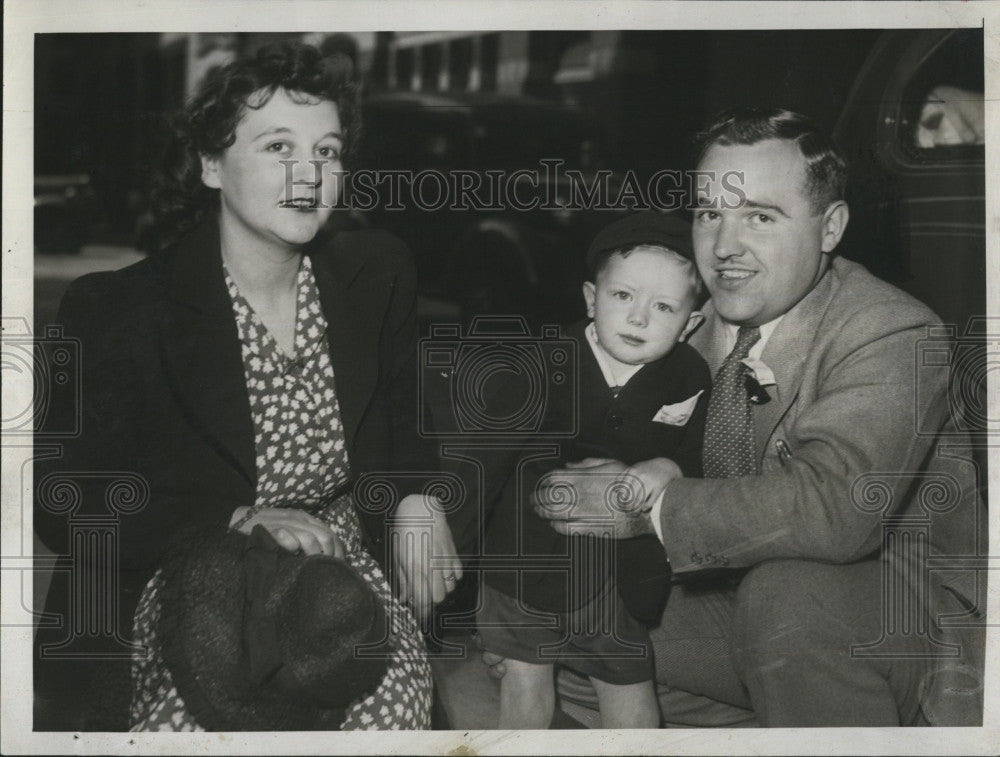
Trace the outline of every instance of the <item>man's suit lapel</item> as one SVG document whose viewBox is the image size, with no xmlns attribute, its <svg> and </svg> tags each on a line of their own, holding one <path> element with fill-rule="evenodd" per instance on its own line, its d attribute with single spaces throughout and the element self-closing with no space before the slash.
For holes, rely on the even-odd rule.
<svg viewBox="0 0 1000 757">
<path fill-rule="evenodd" d="M 345 235 L 340 235 L 333 240 L 332 251 L 313 257 L 313 267 L 323 311 L 328 322 L 328 337 L 341 417 L 349 448 L 353 445 L 353 440 L 373 394 L 379 377 L 379 335 L 385 319 L 385 313 L 392 290 L 366 267 L 365 251 L 343 242 Z"/>
<path fill-rule="evenodd" d="M 214 221 L 207 221 L 179 245 L 168 283 L 168 292 L 172 300 L 172 309 L 163 323 L 163 342 L 166 373 L 175 395 L 194 423 L 217 448 L 222 456 L 238 468 L 252 486 L 256 486 L 256 473 L 253 426 L 243 368 L 240 342 L 222 270 L 218 228 Z"/>
<path fill-rule="evenodd" d="M 758 462 L 762 461 L 770 436 L 797 396 L 803 375 L 803 367 L 814 343 L 819 325 L 833 295 L 836 275 L 829 269 L 812 291 L 788 312 L 771 335 L 760 358 L 774 373 L 776 385 L 765 388 L 771 401 L 753 406 L 756 447 Z M 690 342 L 707 362 L 714 378 L 727 353 L 726 327 L 709 300 L 704 309 L 706 321 L 691 337 Z"/>
<path fill-rule="evenodd" d="M 803 376 L 803 368 L 815 342 L 818 328 L 832 297 L 835 277 L 829 269 L 811 292 L 786 313 L 767 341 L 761 359 L 773 372 L 776 384 L 766 389 L 772 401 L 753 406 L 758 463 L 762 462 L 768 440 L 781 419 L 788 410 L 798 393 Z"/>
</svg>

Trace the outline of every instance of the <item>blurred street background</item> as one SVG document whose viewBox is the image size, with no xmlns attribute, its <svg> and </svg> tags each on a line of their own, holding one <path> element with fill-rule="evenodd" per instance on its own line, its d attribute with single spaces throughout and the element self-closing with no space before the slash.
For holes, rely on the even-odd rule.
<svg viewBox="0 0 1000 757">
<path fill-rule="evenodd" d="M 578 165 L 632 171 L 642 178 L 661 168 L 687 168 L 690 135 L 719 109 L 737 104 L 782 105 L 808 113 L 832 128 L 859 70 L 879 35 L 878 30 L 734 32 L 606 31 L 405 32 L 276 34 L 118 33 L 37 35 L 35 45 L 35 166 L 36 332 L 52 319 L 67 282 L 86 271 L 120 267 L 135 260 L 144 228 L 148 182 L 160 150 L 166 116 L 179 109 L 208 69 L 281 38 L 297 38 L 319 46 L 335 65 L 351 67 L 369 97 L 407 93 L 454 98 L 458 106 L 493 96 L 507 103 L 521 100 L 551 104 L 594 127 Z M 416 248 L 423 281 L 425 319 L 456 312 L 447 306 L 449 282 L 441 278 L 442 261 L 424 260 Z M 365 152 L 370 164 L 382 154 L 408 152 L 399 134 L 369 134 Z M 512 310 L 525 302 L 513 296 L 464 304 Z M 455 229 L 437 224 L 439 233 L 457 239 L 468 232 L 457 218 Z M 541 150 L 523 153 L 523 163 L 553 156 Z M 410 151 L 412 168 L 420 168 L 416 149 Z M 492 280 L 508 278 L 501 269 L 492 272 Z M 514 132 L 517 138 L 529 139 L 528 129 Z M 586 244 L 582 231 L 572 244 Z"/>
<path fill-rule="evenodd" d="M 715 31 L 502 31 L 269 34 L 169 33 L 39 34 L 35 36 L 34 334 L 44 334 L 70 281 L 83 274 L 130 265 L 157 247 L 149 235 L 148 192 L 171 112 L 179 110 L 208 70 L 270 42 L 289 37 L 317 45 L 330 62 L 359 79 L 364 96 L 362 145 L 355 169 L 476 172 L 540 170 L 540 160 L 557 159 L 585 175 L 631 172 L 641 183 L 661 169 L 692 169 L 691 136 L 716 113 L 731 106 L 786 107 L 809 115 L 835 134 L 850 164 L 850 225 L 837 253 L 863 262 L 872 272 L 916 295 L 953 326 L 974 366 L 986 366 L 984 147 L 983 30 L 977 29 Z M 477 314 L 517 313 L 536 325 L 580 318 L 584 252 L 595 231 L 625 210 L 431 211 L 416 208 L 411 196 L 402 211 L 335 212 L 330 229 L 371 226 L 388 229 L 408 242 L 417 262 L 423 334 L 435 322 L 467 321 Z M 454 721 L 490 727 L 496 712 L 495 685 L 480 666 L 442 660 L 436 672 L 445 697 L 467 711 L 448 713 Z M 971 430 L 985 435 L 986 369 L 957 371 L 953 388 Z M 469 599 L 470 583 L 465 580 L 452 600 L 460 606 Z M 566 182 L 535 188 L 564 196 Z M 46 587 L 35 582 L 36 608 Z M 569 714 L 588 725 L 585 710 Z M 488 691 L 480 701 L 468 692 Z"/>
<path fill-rule="evenodd" d="M 484 181 L 498 170 L 508 178 L 529 170 L 538 180 L 530 191 L 565 200 L 570 190 L 566 176 L 547 177 L 543 161 L 557 160 L 589 181 L 600 174 L 612 176 L 610 198 L 632 178 L 643 185 L 658 171 L 693 169 L 692 135 L 720 110 L 733 106 L 784 107 L 810 115 L 834 134 L 849 163 L 850 224 L 837 251 L 924 301 L 983 357 L 986 320 L 984 56 L 982 28 L 958 29 L 699 31 L 509 31 L 325 33 L 127 33 L 39 34 L 35 36 L 34 250 L 36 335 L 52 322 L 66 285 L 84 272 L 119 268 L 158 248 L 150 232 L 149 185 L 161 152 L 168 117 L 180 109 L 209 70 L 271 42 L 290 38 L 317 45 L 329 64 L 359 81 L 363 95 L 361 147 L 351 170 L 468 173 Z M 517 314 L 533 325 L 570 322 L 582 316 L 583 253 L 597 230 L 630 208 L 568 207 L 562 202 L 527 210 L 510 207 L 465 210 L 421 208 L 415 190 L 397 199 L 403 210 L 388 208 L 387 191 L 372 209 L 335 211 L 327 232 L 360 227 L 384 228 L 403 238 L 416 258 L 423 335 L 434 322 L 466 323 L 479 314 Z M 972 375 L 972 386 L 956 389 L 985 405 L 985 380 Z"/>
</svg>

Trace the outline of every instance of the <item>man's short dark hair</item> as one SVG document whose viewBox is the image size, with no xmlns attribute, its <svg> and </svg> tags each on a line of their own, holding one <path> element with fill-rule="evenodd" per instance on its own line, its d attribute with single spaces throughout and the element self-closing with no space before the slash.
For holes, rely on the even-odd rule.
<svg viewBox="0 0 1000 757">
<path fill-rule="evenodd" d="M 709 148 L 713 146 L 752 145 L 771 139 L 788 140 L 796 143 L 806 162 L 808 192 L 815 212 L 820 213 L 832 203 L 843 200 L 847 181 L 847 169 L 846 162 L 830 136 L 808 117 L 785 109 L 766 109 L 739 107 L 721 112 L 710 125 L 696 136 L 697 162 L 701 162 Z"/>
</svg>

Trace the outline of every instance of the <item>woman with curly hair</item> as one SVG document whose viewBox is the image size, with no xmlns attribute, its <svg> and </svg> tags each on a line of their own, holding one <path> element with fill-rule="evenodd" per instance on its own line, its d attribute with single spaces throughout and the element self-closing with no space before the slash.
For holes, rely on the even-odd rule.
<svg viewBox="0 0 1000 757">
<path fill-rule="evenodd" d="M 428 728 L 431 681 L 422 639 L 408 600 L 421 615 L 453 588 L 462 571 L 447 525 L 435 503 L 400 481 L 393 511 L 358 506 L 351 485 L 367 472 L 435 471 L 435 456 L 417 432 L 415 277 L 409 252 L 398 239 L 378 231 L 341 232 L 328 240 L 321 233 L 336 203 L 345 165 L 359 136 L 357 92 L 352 82 L 337 79 L 314 47 L 283 43 L 208 74 L 178 123 L 156 190 L 157 236 L 174 242 L 148 259 L 121 271 L 84 276 L 69 287 L 58 320 L 81 347 L 80 435 L 63 439 L 63 455 L 56 463 L 39 465 L 35 528 L 57 554 L 68 554 L 66 511 L 45 502 L 46 485 L 77 472 L 80 503 L 74 516 L 108 514 L 107 478 L 126 471 L 149 494 L 146 503 L 116 513 L 118 565 L 77 567 L 74 583 L 102 569 L 116 574 L 118 627 L 127 629 L 135 616 L 134 695 L 127 715 L 128 659 L 107 659 L 109 646 L 121 657 L 127 643 L 95 641 L 90 660 L 72 661 L 43 655 L 36 663 L 36 730 L 201 729 L 163 662 L 157 637 L 161 578 L 157 570 L 169 539 L 190 526 L 249 533 L 259 525 L 287 552 L 342 558 L 368 583 L 391 616 L 388 669 L 380 685 L 346 708 L 342 728 Z M 434 555 L 447 558 L 432 571 L 425 560 L 386 565 L 386 523 L 416 515 L 434 518 Z M 63 581 L 53 583 L 46 609 L 80 620 L 80 597 Z M 386 581 L 389 566 L 394 568 L 402 594 L 394 597 Z M 67 634 L 42 628 L 37 637 L 41 646 Z M 79 716 L 66 718 L 66 701 Z"/>
</svg>

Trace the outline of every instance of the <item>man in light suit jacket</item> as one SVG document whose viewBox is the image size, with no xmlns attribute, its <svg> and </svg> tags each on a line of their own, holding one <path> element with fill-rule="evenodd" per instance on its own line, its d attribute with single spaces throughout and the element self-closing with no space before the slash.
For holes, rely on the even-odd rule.
<svg viewBox="0 0 1000 757">
<path fill-rule="evenodd" d="M 693 235 L 697 264 L 711 294 L 706 323 L 691 339 L 716 376 L 706 435 L 706 479 L 688 479 L 675 472 L 651 512 L 614 514 L 618 536 L 655 532 L 663 544 L 677 581 L 660 626 L 652 634 L 664 721 L 697 725 L 755 722 L 767 726 L 970 725 L 981 723 L 985 570 L 986 522 L 968 439 L 952 424 L 946 360 L 923 360 L 921 350 L 938 319 L 922 304 L 834 253 L 848 221 L 845 165 L 831 141 L 806 118 L 786 111 L 743 110 L 726 113 L 703 134 L 699 168 L 713 178 L 698 196 Z M 563 532 L 572 522 L 607 513 L 602 491 L 622 468 L 616 463 L 595 461 L 591 468 L 561 471 L 549 483 L 576 486 L 580 503 L 570 511 L 550 505 L 544 486 L 536 494 L 537 510 Z M 745 433 L 724 414 L 723 364 L 743 344 L 729 372 L 747 385 Z M 744 459 L 741 468 L 709 478 L 709 450 L 714 446 L 721 465 Z"/>
</svg>

